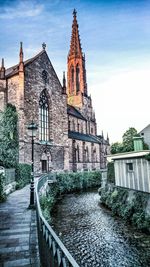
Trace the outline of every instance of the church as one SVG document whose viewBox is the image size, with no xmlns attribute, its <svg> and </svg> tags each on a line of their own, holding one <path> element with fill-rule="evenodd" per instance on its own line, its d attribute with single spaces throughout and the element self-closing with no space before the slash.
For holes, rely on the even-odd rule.
<svg viewBox="0 0 150 267">
<path fill-rule="evenodd" d="M 85 55 L 82 51 L 79 33 L 76 10 L 74 10 L 73 15 L 72 32 L 70 46 L 67 61 L 67 82 L 63 72 L 63 84 L 61 84 L 54 69 L 46 51 L 46 45 L 42 44 L 42 50 L 36 55 L 28 60 L 24 61 L 23 46 L 20 42 L 19 63 L 5 70 L 4 59 L 2 59 L 2 65 L 0 71 L 0 110 L 3 111 L 8 102 L 16 107 L 18 115 L 19 147 L 19 163 L 31 163 L 31 138 L 28 134 L 28 125 L 33 121 L 38 127 L 37 133 L 34 142 L 34 167 L 36 172 L 40 173 L 50 171 L 71 171 L 98 170 L 106 168 L 106 156 L 109 151 L 109 137 L 105 140 L 103 135 L 97 135 L 97 127 L 95 115 L 93 109 L 91 96 L 88 95 L 88 91 L 86 78 Z"/>
</svg>

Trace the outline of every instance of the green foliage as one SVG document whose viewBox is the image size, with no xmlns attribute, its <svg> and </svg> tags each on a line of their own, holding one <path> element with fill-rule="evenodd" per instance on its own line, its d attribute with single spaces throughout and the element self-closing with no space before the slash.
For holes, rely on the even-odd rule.
<svg viewBox="0 0 150 267">
<path fill-rule="evenodd" d="M 146 155 L 145 154 L 145 159 L 149 161 L 150 161 L 150 153 Z"/>
<path fill-rule="evenodd" d="M 92 187 L 95 187 L 100 185 L 101 183 L 101 173 L 100 171 L 88 172 L 88 171 L 86 172 L 67 173 L 65 173 L 57 174 L 56 178 L 58 182 L 59 188 L 59 192 L 61 193 L 65 193 L 82 190 Z"/>
<path fill-rule="evenodd" d="M 123 152 L 125 152 L 134 151 L 134 147 L 133 138 L 135 136 L 137 136 L 137 130 L 135 128 L 131 127 L 124 133 L 122 139 L 123 137 Z"/>
<path fill-rule="evenodd" d="M 114 166 L 114 162 L 109 162 L 107 165 L 107 181 L 110 183 L 115 183 L 115 175 Z"/>
<path fill-rule="evenodd" d="M 5 177 L 1 172 L 0 174 L 0 202 L 1 202 L 5 201 L 6 197 L 6 195 L 4 191 L 4 183 Z"/>
<path fill-rule="evenodd" d="M 131 127 L 123 134 L 122 140 L 123 138 L 123 142 L 121 143 L 117 142 L 112 144 L 111 147 L 111 154 L 114 154 L 126 152 L 134 151 L 134 148 L 133 137 L 138 136 L 137 131 L 135 128 Z M 143 141 L 143 149 L 145 150 L 149 149 L 148 145 Z"/>
<path fill-rule="evenodd" d="M 30 183 L 31 179 L 31 166 L 28 164 L 19 163 L 17 166 L 16 171 L 16 189 L 20 189 L 24 187 L 26 184 Z"/>
<path fill-rule="evenodd" d="M 116 142 L 112 144 L 111 147 L 111 154 L 115 154 L 123 152 L 123 144 L 118 142 Z"/>
<path fill-rule="evenodd" d="M 53 195 L 47 195 L 49 196 L 43 195 L 40 199 L 40 204 L 43 212 L 43 216 L 44 216 L 46 220 L 50 221 L 50 213 L 55 203 L 55 199 Z"/>
<path fill-rule="evenodd" d="M 112 186 L 108 185 L 100 190 L 101 200 L 102 203 L 112 210 L 112 212 L 114 215 L 116 214 L 120 216 L 124 219 L 127 220 L 137 227 L 137 229 L 150 233 L 150 216 L 146 213 L 146 209 L 149 197 L 149 194 L 147 194 L 143 192 L 139 192 L 135 191 L 134 194 L 133 199 L 129 201 L 129 190 L 124 188 L 120 188 L 115 186 Z"/>
<path fill-rule="evenodd" d="M 3 167 L 8 168 L 15 167 L 18 161 L 18 157 L 19 145 L 18 137 L 17 124 L 18 118 L 17 114 L 16 109 L 13 105 L 9 104 L 8 104 L 4 112 L 1 116 L 0 123 L 1 132 L 0 133 L 0 165 L 5 166 Z"/>
<path fill-rule="evenodd" d="M 149 148 L 148 144 L 143 141 L 143 149 L 145 150 L 149 150 Z"/>
</svg>

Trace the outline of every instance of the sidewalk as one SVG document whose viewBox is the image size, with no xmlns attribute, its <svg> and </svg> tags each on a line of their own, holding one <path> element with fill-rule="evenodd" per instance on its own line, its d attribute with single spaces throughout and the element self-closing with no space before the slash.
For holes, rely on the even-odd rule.
<svg viewBox="0 0 150 267">
<path fill-rule="evenodd" d="M 36 267 L 40 266 L 39 261 L 37 234 L 36 223 L 36 214 L 35 210 L 31 210 L 27 209 L 29 205 L 30 193 L 30 189 L 28 184 L 24 189 L 18 190 L 14 192 L 9 195 L 6 202 L 0 204 L 0 267 L 5 267 L 32 266 Z"/>
</svg>

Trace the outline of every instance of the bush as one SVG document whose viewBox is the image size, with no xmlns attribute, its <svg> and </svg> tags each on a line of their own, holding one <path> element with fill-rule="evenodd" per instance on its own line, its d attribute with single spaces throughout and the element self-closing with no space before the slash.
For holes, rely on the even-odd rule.
<svg viewBox="0 0 150 267">
<path fill-rule="evenodd" d="M 113 211 L 111 212 L 115 215 L 116 214 L 120 216 L 124 219 L 132 223 L 132 224 L 136 226 L 136 228 L 145 232 L 149 232 L 150 234 L 150 216 L 146 213 L 146 209 L 149 197 L 149 194 L 147 194 L 143 192 L 139 192 L 135 191 L 133 197 L 132 201 L 128 200 L 129 191 L 131 191 L 129 189 L 121 188 L 114 186 L 108 186 L 108 185 L 104 187 L 106 188 L 101 188 L 100 192 L 101 198 L 101 202 L 105 205 Z"/>
<path fill-rule="evenodd" d="M 101 173 L 100 171 L 88 172 L 88 171 L 86 172 L 67 173 L 65 173 L 57 174 L 56 178 L 58 182 L 59 193 L 66 193 L 75 191 L 84 190 L 88 188 L 93 187 L 100 186 L 101 184 Z"/>
<path fill-rule="evenodd" d="M 5 177 L 1 172 L 0 174 L 0 202 L 1 202 L 5 201 L 6 197 L 6 195 L 4 191 L 4 183 Z"/>
<path fill-rule="evenodd" d="M 115 183 L 115 175 L 114 166 L 114 162 L 109 162 L 107 165 L 107 181 L 110 183 Z"/>
<path fill-rule="evenodd" d="M 19 163 L 16 169 L 16 189 L 20 189 L 24 187 L 26 184 L 30 183 L 31 179 L 31 166 L 29 164 Z"/>
<path fill-rule="evenodd" d="M 48 195 L 49 196 L 43 195 L 40 199 L 40 203 L 43 213 L 43 217 L 44 215 L 45 219 L 50 221 L 50 213 L 54 205 L 55 201 L 55 200 L 54 196 Z"/>
<path fill-rule="evenodd" d="M 7 104 L 7 106 L 2 114 L 0 122 L 0 165 L 4 166 L 6 168 L 16 168 L 17 163 L 18 165 L 19 151 L 19 146 L 18 131 L 18 127 L 17 125 L 18 121 L 18 117 L 16 109 L 16 107 L 10 104 Z"/>
</svg>

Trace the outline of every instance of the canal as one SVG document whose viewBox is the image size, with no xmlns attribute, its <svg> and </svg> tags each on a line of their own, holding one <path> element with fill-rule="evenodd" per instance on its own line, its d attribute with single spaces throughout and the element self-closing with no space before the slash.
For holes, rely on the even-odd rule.
<svg viewBox="0 0 150 267">
<path fill-rule="evenodd" d="M 82 267 L 146 267 L 150 267 L 150 236 L 136 231 L 135 229 L 126 223 L 121 218 L 111 216 L 111 212 L 100 205 L 100 198 L 96 190 L 88 192 L 71 194 L 67 195 L 58 202 L 52 216 L 52 226 L 77 262 Z"/>
</svg>

